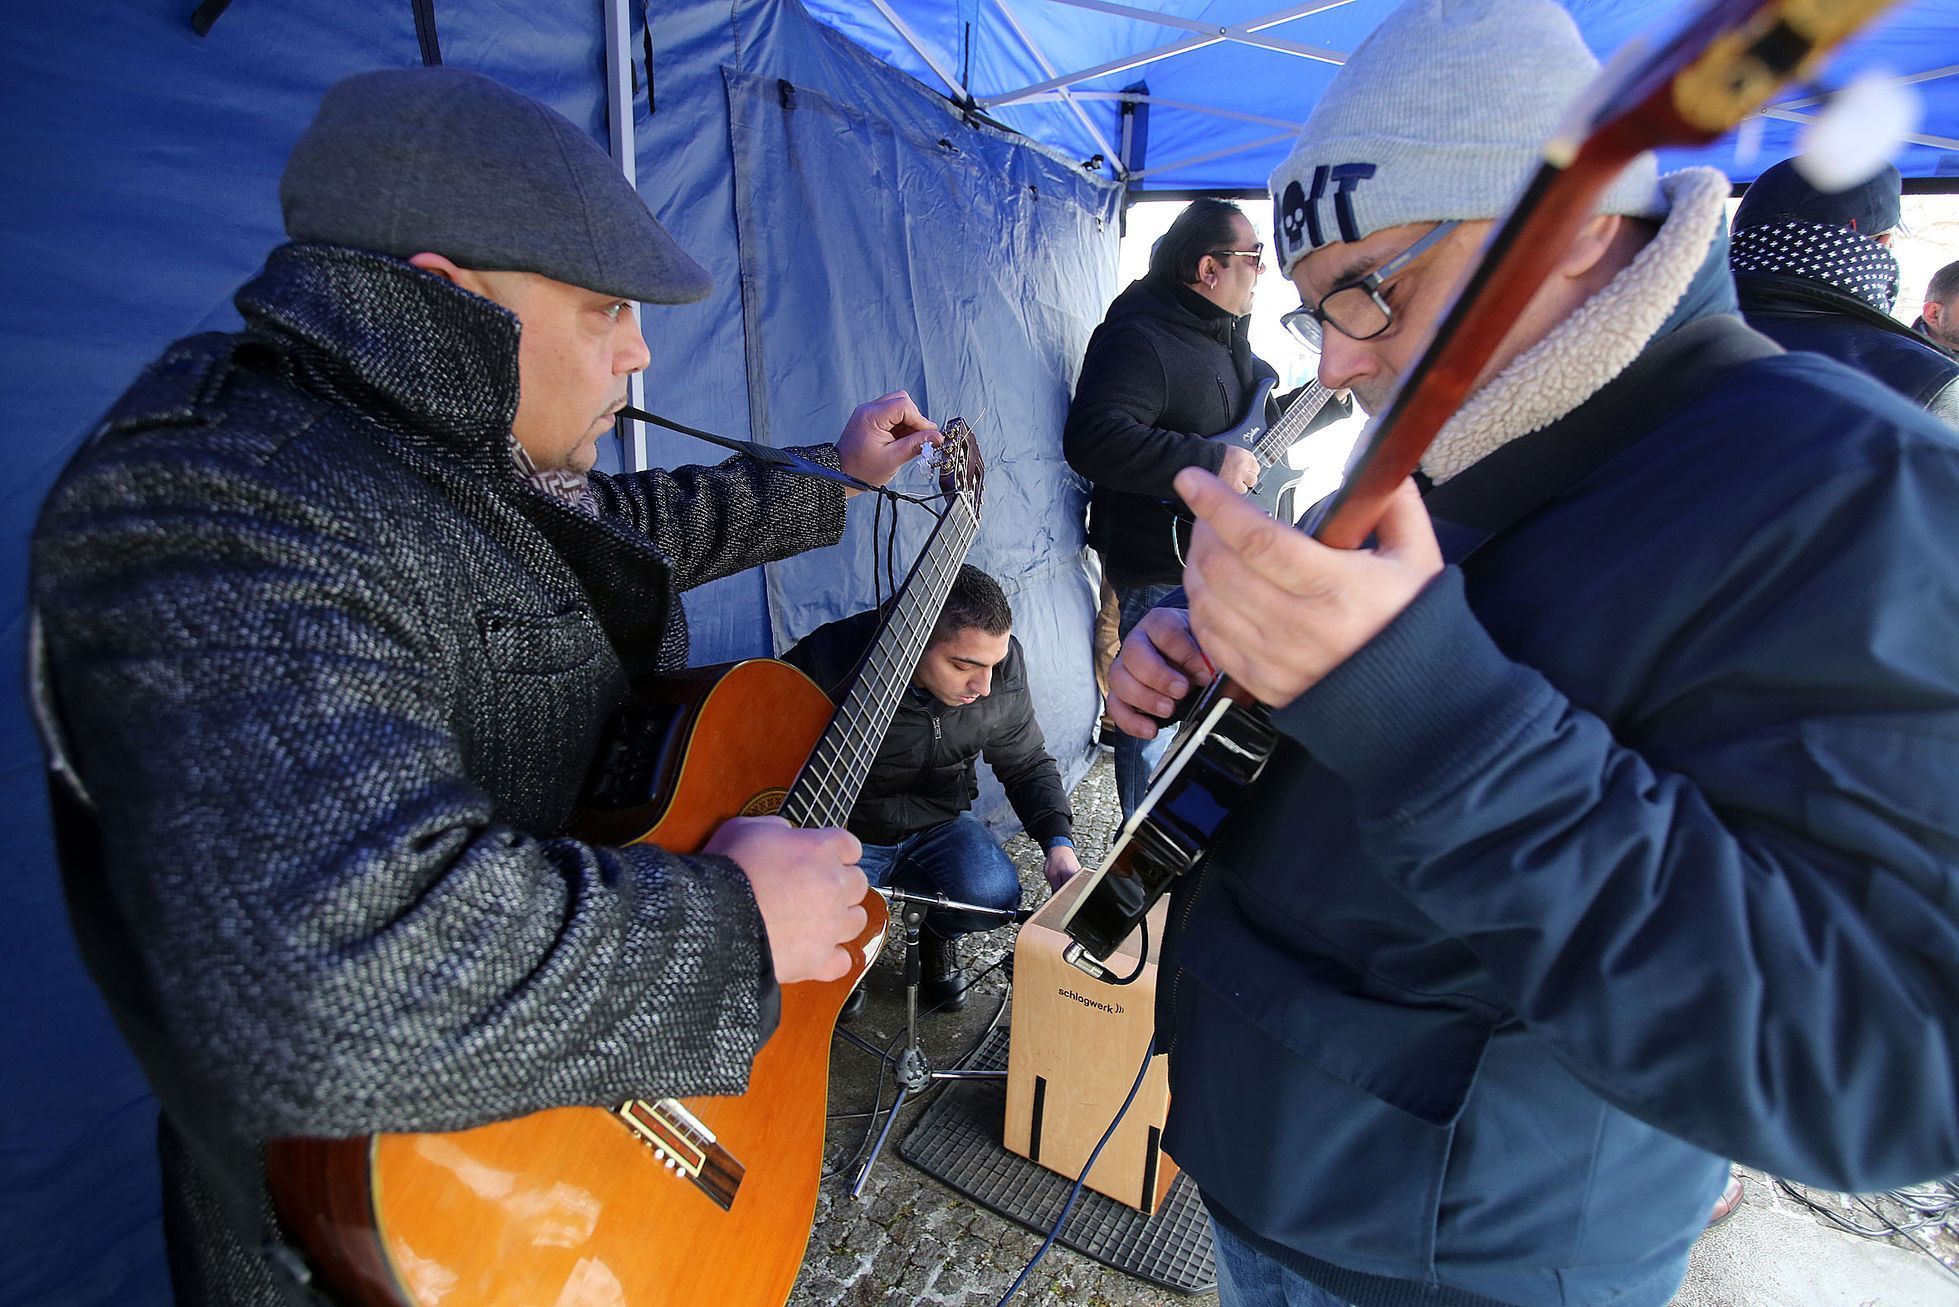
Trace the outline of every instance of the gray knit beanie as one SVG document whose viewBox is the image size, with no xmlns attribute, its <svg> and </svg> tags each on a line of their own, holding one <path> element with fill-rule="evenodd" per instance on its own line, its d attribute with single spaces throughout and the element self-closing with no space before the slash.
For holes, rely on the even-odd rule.
<svg viewBox="0 0 1959 1307">
<path fill-rule="evenodd" d="M 1354 52 L 1312 111 L 1290 156 L 1270 178 L 1279 269 L 1288 276 L 1299 258 L 1324 244 L 1356 241 L 1382 229 L 1414 222 L 1487 219 L 1502 216 L 1542 158 L 1542 149 L 1570 105 L 1600 71 L 1568 13 L 1550 0 L 1411 0 L 1387 17 Z M 1654 158 L 1647 153 L 1627 168 L 1600 204 L 1600 212 L 1645 216 L 1664 214 Z"/>
</svg>

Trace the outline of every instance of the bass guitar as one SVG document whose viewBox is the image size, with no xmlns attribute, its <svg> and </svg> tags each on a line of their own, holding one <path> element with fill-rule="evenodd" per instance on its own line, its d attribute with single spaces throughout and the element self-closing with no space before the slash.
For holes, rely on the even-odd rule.
<svg viewBox="0 0 1959 1307">
<path fill-rule="evenodd" d="M 875 890 L 863 898 L 868 924 L 850 947 L 852 968 L 838 981 L 785 984 L 778 1027 L 755 1057 L 746 1093 L 556 1109 L 458 1132 L 272 1141 L 266 1148 L 266 1176 L 281 1224 L 335 1300 L 375 1307 L 703 1304 L 764 1307 L 785 1302 L 804 1258 L 821 1176 L 831 1039 L 839 1010 L 882 946 L 888 911 Z M 597 844 L 653 843 L 674 852 L 696 852 L 727 818 L 778 813 L 799 827 L 843 825 L 979 526 L 984 467 L 970 428 L 955 418 L 937 455 L 947 504 L 839 706 L 789 664 L 762 658 L 663 678 L 621 712 L 594 768 L 576 833 Z"/>
<path fill-rule="evenodd" d="M 1464 400 L 1506 334 L 1609 186 L 1636 156 L 1651 149 L 1708 144 L 1757 111 L 1790 80 L 1809 80 L 1828 51 L 1895 0 L 1711 0 L 1651 52 L 1623 51 L 1572 108 L 1507 217 L 1493 231 L 1478 267 L 1441 320 L 1436 335 L 1389 405 L 1357 444 L 1342 485 L 1299 524 L 1312 537 L 1334 547 L 1359 548 L 1369 536 L 1397 486 L 1414 471 L 1427 447 Z M 1063 957 L 1089 974 L 1109 979 L 1106 960 L 1182 873 L 1195 866 L 1256 783 L 1279 740 L 1266 711 L 1245 688 L 1221 676 L 1198 697 L 1138 808 L 1060 926 L 1071 939 Z"/>
<path fill-rule="evenodd" d="M 1319 384 L 1316 378 L 1308 381 L 1277 421 L 1268 424 L 1265 419 L 1267 402 L 1278 385 L 1276 376 L 1262 376 L 1239 424 L 1207 438 L 1247 449 L 1258 461 L 1262 474 L 1278 466 L 1299 441 L 1336 393 Z M 1291 502 L 1291 494 L 1303 479 L 1299 476 L 1261 476 L 1258 484 L 1246 496 L 1270 516 L 1291 522 L 1297 518 L 1297 510 Z"/>
</svg>

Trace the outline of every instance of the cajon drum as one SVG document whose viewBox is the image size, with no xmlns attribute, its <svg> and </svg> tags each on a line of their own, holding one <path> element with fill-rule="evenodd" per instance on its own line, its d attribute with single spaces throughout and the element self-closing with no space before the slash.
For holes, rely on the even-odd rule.
<svg viewBox="0 0 1959 1307">
<path fill-rule="evenodd" d="M 1148 917 L 1151 954 L 1136 982 L 1120 986 L 1098 981 L 1061 960 L 1068 937 L 1055 926 L 1088 880 L 1084 873 L 1067 884 L 1022 927 L 1016 944 L 1004 1146 L 1073 1180 L 1123 1103 L 1153 1033 L 1157 957 L 1167 917 L 1168 897 L 1155 906 Z M 1169 1100 L 1166 1059 L 1158 1054 L 1127 1114 L 1086 1179 L 1087 1187 L 1148 1214 L 1156 1212 L 1177 1172 L 1160 1145 Z M 1138 941 L 1134 934 L 1109 961 L 1114 974 L 1126 975 L 1136 967 Z"/>
</svg>

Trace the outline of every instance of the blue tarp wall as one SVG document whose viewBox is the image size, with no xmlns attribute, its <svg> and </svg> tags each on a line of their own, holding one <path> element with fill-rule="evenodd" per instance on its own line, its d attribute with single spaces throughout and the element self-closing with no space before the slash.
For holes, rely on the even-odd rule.
<svg viewBox="0 0 1959 1307">
<path fill-rule="evenodd" d="M 1094 705 L 1087 636 L 1094 599 L 1081 560 L 1082 489 L 1060 460 L 1059 429 L 1087 336 L 1114 291 L 1117 191 L 1061 158 L 990 128 L 966 124 L 943 100 L 808 18 L 794 0 L 664 0 L 633 15 L 638 179 L 652 210 L 716 276 L 716 293 L 701 305 L 646 310 L 649 406 L 683 422 L 781 445 L 833 439 L 854 403 L 903 387 L 935 418 L 964 414 L 980 432 L 988 463 L 985 522 L 971 557 L 1009 589 L 1049 739 L 1073 779 L 1084 763 Z M 200 38 L 191 29 L 192 0 L 70 0 L 11 26 L 0 64 L 1 400 L 13 434 L 0 490 L 5 552 L 0 583 L 0 648 L 23 649 L 26 542 L 41 497 L 96 416 L 171 339 L 235 323 L 228 297 L 282 238 L 275 187 L 286 154 L 329 84 L 358 70 L 423 62 L 411 0 L 244 0 Z M 0 1083 L 0 1303 L 167 1303 L 157 1210 L 153 1103 L 75 956 L 52 857 L 38 751 L 17 681 L 0 714 L 0 808 L 11 845 L 0 910 L 7 1071 Z M 605 143 L 605 57 L 599 0 L 442 0 L 433 6 L 442 61 L 488 74 L 553 106 Z M 767 652 L 872 599 L 871 503 L 858 499 L 844 545 L 697 590 L 687 600 L 698 662 Z M 648 456 L 659 465 L 703 461 L 703 446 L 655 435 Z M 915 509 L 901 517 L 898 558 L 914 553 L 931 519 Z"/>
</svg>

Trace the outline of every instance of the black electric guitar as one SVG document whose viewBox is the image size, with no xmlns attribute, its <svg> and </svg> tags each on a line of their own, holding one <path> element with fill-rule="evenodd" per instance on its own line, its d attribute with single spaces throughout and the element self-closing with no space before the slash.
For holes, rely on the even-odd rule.
<svg viewBox="0 0 1959 1307">
<path fill-rule="evenodd" d="M 1343 484 L 1299 525 L 1315 539 L 1340 548 L 1358 548 L 1372 532 L 1389 499 L 1460 405 L 1507 332 L 1612 182 L 1636 156 L 1651 149 L 1708 144 L 1760 109 L 1785 83 L 1810 79 L 1826 52 L 1895 0 L 1711 0 L 1651 52 L 1622 53 L 1575 105 L 1504 221 L 1493 231 L 1477 269 L 1441 321 L 1436 336 L 1381 417 L 1371 424 L 1356 449 Z M 1060 927 L 1072 938 L 1063 957 L 1091 975 L 1107 976 L 1103 963 L 1181 873 L 1195 865 L 1260 776 L 1278 741 L 1266 711 L 1243 686 L 1221 676 L 1198 697 L 1142 802 Z"/>
<path fill-rule="evenodd" d="M 1300 440 L 1336 393 L 1319 384 L 1316 378 L 1308 381 L 1276 422 L 1265 422 L 1266 404 L 1278 384 L 1276 376 L 1262 376 L 1243 418 L 1236 426 L 1207 438 L 1245 448 L 1257 459 L 1262 475 L 1279 465 Z M 1304 477 L 1296 473 L 1288 475 L 1263 475 L 1247 497 L 1270 516 L 1287 521 L 1295 521 L 1299 510 L 1292 502 L 1293 493 Z"/>
</svg>

